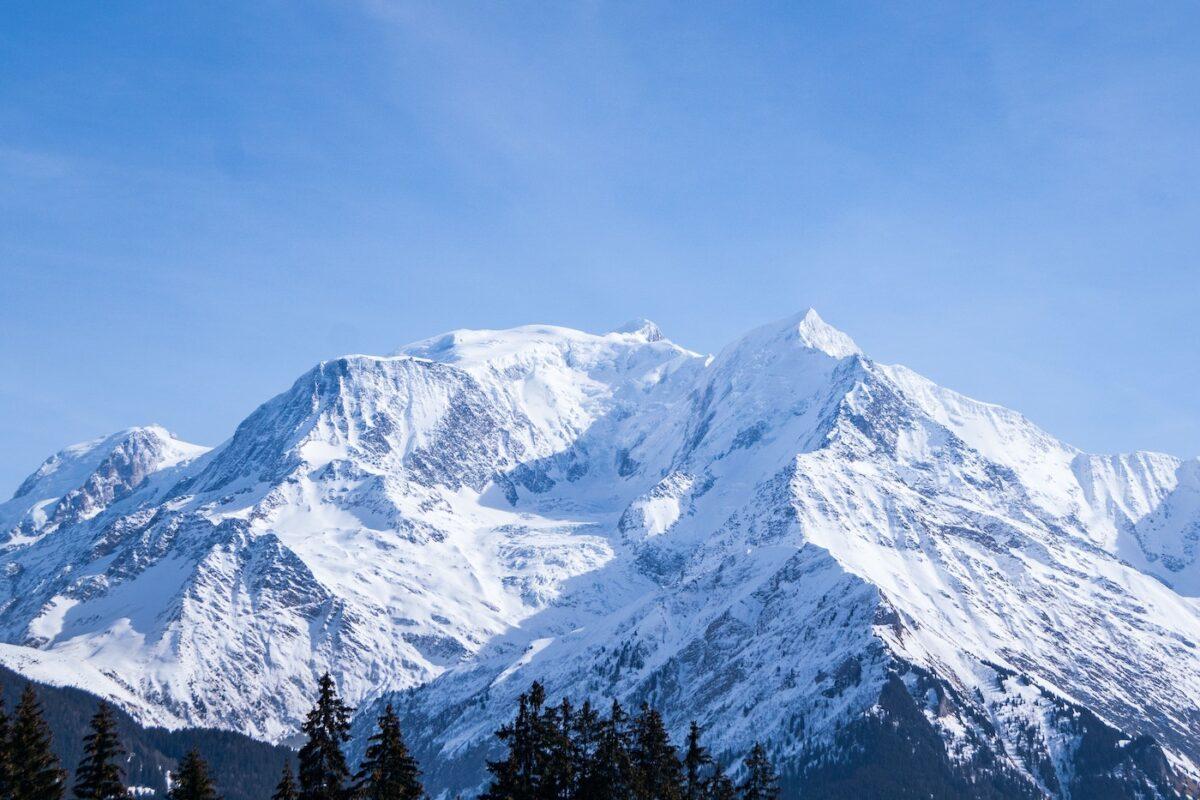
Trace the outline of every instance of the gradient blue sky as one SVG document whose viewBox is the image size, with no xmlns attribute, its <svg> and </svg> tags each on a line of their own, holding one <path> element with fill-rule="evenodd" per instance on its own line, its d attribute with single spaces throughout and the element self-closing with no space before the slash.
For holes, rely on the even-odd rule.
<svg viewBox="0 0 1200 800">
<path fill-rule="evenodd" d="M 267 2 L 3 4 L 0 20 L 0 495 L 62 444 L 156 420 L 194 442 L 218 444 L 249 411 L 318 360 L 346 352 L 382 352 L 445 329 L 547 322 L 600 331 L 645 315 L 681 344 L 710 352 L 754 325 L 813 306 L 879 360 L 902 362 L 955 389 L 1019 409 L 1055 434 L 1090 451 L 1154 450 L 1200 454 L 1200 7 L 1193 3 L 1063 4 L 919 4 Z"/>
</svg>

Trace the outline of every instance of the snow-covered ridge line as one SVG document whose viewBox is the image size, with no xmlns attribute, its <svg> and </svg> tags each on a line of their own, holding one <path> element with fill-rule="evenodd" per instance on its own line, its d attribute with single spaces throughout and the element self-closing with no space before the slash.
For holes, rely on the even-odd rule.
<svg viewBox="0 0 1200 800">
<path fill-rule="evenodd" d="M 715 746 L 735 753 L 762 731 L 778 731 L 777 756 L 800 760 L 834 746 L 856 720 L 913 707 L 956 760 L 987 747 L 1015 774 L 1057 797 L 1020 741 L 1033 729 L 1056 755 L 1061 783 L 1073 768 L 1071 707 L 1095 714 L 1093 726 L 1153 736 L 1181 766 L 1200 758 L 1189 732 L 1200 722 L 1200 462 L 1153 454 L 1093 457 L 1055 439 L 1018 413 L 946 390 L 902 367 L 879 365 L 812 310 L 749 332 L 711 358 L 680 348 L 644 319 L 599 336 L 544 324 L 501 331 L 455 331 L 408 345 L 391 356 L 348 356 L 321 362 L 248 416 L 214 451 L 179 442 L 160 428 L 135 429 L 66 450 L 46 463 L 0 511 L 0 661 L 33 670 L 78 661 L 80 685 L 123 676 L 109 694 L 147 722 L 225 726 L 277 741 L 293 733 L 309 703 L 308 686 L 328 668 L 353 704 L 393 699 L 428 746 L 446 787 L 472 788 L 470 770 L 523 685 L 540 676 L 552 693 L 660 701 L 676 729 L 694 717 L 715 732 Z"/>
</svg>

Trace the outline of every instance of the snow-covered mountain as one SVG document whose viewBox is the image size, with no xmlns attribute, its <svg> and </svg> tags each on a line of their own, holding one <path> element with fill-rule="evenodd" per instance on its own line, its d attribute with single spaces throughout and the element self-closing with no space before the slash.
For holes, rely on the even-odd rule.
<svg viewBox="0 0 1200 800">
<path fill-rule="evenodd" d="M 943 779 L 978 787 L 984 776 L 1006 796 L 1087 797 L 1097 785 L 1120 785 L 1128 796 L 1166 796 L 1197 775 L 1200 717 L 1200 461 L 1147 453 L 1096 457 L 1059 442 L 1018 414 L 939 387 L 902 367 L 880 365 L 811 312 L 753 331 L 712 358 L 681 349 L 645 320 L 601 336 L 547 326 L 456 332 L 409 345 L 390 357 L 349 356 L 320 364 L 248 417 L 228 441 L 211 451 L 181 442 L 159 427 L 136 429 L 65 450 L 48 460 L 1 509 L 0 661 L 32 676 L 100 691 L 148 722 L 225 726 L 277 741 L 296 731 L 318 673 L 330 668 L 366 723 L 385 699 L 401 707 L 435 789 L 477 787 L 491 734 L 532 679 L 545 681 L 549 694 L 655 702 L 676 732 L 696 718 L 717 750 L 736 755 L 763 737 L 799 786 L 815 786 L 894 739 L 910 752 L 933 747 Z"/>
</svg>

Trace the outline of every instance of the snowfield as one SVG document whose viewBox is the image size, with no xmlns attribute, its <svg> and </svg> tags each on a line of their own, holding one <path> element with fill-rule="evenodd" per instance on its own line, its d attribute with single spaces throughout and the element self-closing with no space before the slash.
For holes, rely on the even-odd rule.
<svg viewBox="0 0 1200 800">
<path fill-rule="evenodd" d="M 296 733 L 318 675 L 328 668 L 366 723 L 385 700 L 400 707 L 436 790 L 473 790 L 494 730 L 532 679 L 543 679 L 550 695 L 657 703 L 676 736 L 696 718 L 716 751 L 737 755 L 765 736 L 776 758 L 800 771 L 849 755 L 846 733 L 892 713 L 899 691 L 957 765 L 978 764 L 983 753 L 1037 795 L 1069 798 L 1084 741 L 1111 727 L 1117 755 L 1152 736 L 1174 775 L 1195 777 L 1200 723 L 1200 462 L 1158 454 L 1091 455 L 1060 442 L 1015 412 L 943 389 L 904 367 L 877 364 L 812 311 L 751 332 L 713 358 L 686 351 L 644 320 L 600 336 L 552 326 L 447 333 L 383 357 L 356 355 L 321 363 L 244 420 L 228 441 L 211 450 L 182 442 L 158 426 L 131 429 L 67 449 L 47 460 L 0 509 L 0 662 L 31 677 L 101 693 L 148 724 L 224 726 L 278 742 Z"/>
</svg>

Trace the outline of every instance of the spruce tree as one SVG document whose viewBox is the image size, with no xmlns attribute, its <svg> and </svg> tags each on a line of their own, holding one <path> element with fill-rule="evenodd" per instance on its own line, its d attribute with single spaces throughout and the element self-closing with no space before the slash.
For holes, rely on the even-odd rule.
<svg viewBox="0 0 1200 800">
<path fill-rule="evenodd" d="M 745 763 L 746 775 L 740 789 L 741 800 L 778 800 L 780 796 L 778 778 L 763 746 L 760 742 L 756 742 Z"/>
<path fill-rule="evenodd" d="M 126 800 L 128 794 L 123 782 L 123 770 L 118 761 L 126 753 L 117 736 L 115 715 L 107 703 L 101 702 L 91 721 L 89 734 L 84 738 L 84 754 L 76 771 L 75 796 L 81 800 Z"/>
<path fill-rule="evenodd" d="M 550 733 L 553 723 L 545 714 L 546 695 L 544 687 L 539 681 L 534 681 L 530 686 L 528 705 L 529 738 L 528 745 L 530 768 L 529 772 L 531 796 L 534 800 L 545 800 L 547 759 L 550 743 Z"/>
<path fill-rule="evenodd" d="M 703 774 L 713 761 L 712 757 L 700 742 L 700 729 L 696 721 L 691 721 L 687 741 L 687 747 L 684 759 L 684 770 L 685 776 L 684 795 L 687 800 L 705 800 L 706 780 Z"/>
<path fill-rule="evenodd" d="M 618 701 L 614 700 L 609 717 L 600 724 L 598 739 L 594 754 L 590 760 L 578 796 L 590 800 L 627 800 L 634 795 L 634 771 L 630 756 L 630 737 L 628 716 Z"/>
<path fill-rule="evenodd" d="M 683 791 L 683 777 L 682 768 L 675 748 L 671 743 L 659 712 L 644 703 L 634 725 L 634 740 L 631 755 L 634 767 L 635 781 L 635 797 L 641 800 L 681 800 Z"/>
<path fill-rule="evenodd" d="M 424 795 L 417 763 L 410 753 L 403 738 L 399 720 L 390 703 L 378 720 L 377 732 L 370 737 L 364 759 L 356 776 L 356 798 L 363 800 L 420 800 Z"/>
<path fill-rule="evenodd" d="M 481 796 L 481 800 L 535 800 L 536 776 L 535 712 L 531 707 L 531 695 L 524 693 L 519 696 L 517 713 L 512 723 L 501 726 L 495 734 L 507 747 L 506 757 L 500 761 L 488 761 L 487 767 L 493 778 L 486 792 Z M 541 686 L 534 682 L 532 692 L 540 710 Z"/>
<path fill-rule="evenodd" d="M 297 791 L 291 767 L 290 761 L 285 761 L 280 780 L 271 799 L 272 800 L 298 800 Z"/>
<path fill-rule="evenodd" d="M 576 765 L 578 760 L 575 754 L 575 743 L 573 739 L 574 711 L 568 699 L 564 698 L 558 706 L 547 707 L 542 716 L 538 734 L 539 780 L 537 795 L 540 800 L 572 800 L 576 795 Z"/>
<path fill-rule="evenodd" d="M 0 798 L 8 798 L 10 793 L 11 769 L 10 744 L 10 721 L 4 703 L 0 699 Z"/>
<path fill-rule="evenodd" d="M 32 684 L 26 684 L 11 721 L 5 748 L 9 765 L 7 800 L 57 800 L 63 796 L 65 776 L 52 749 L 51 732 L 42 715 L 40 704 Z"/>
<path fill-rule="evenodd" d="M 574 710 L 567 698 L 557 705 L 547 706 L 544 686 L 535 681 L 528 692 L 519 696 L 516 717 L 496 731 L 496 736 L 506 745 L 507 751 L 503 760 L 487 762 L 493 779 L 481 800 L 571 800 L 578 797 L 591 797 L 580 789 L 591 764 L 578 742 L 580 731 Z M 590 705 L 586 705 L 581 720 L 588 732 L 582 738 L 593 742 L 596 738 L 597 717 Z"/>
<path fill-rule="evenodd" d="M 578 713 L 573 716 L 571 723 L 572 756 L 574 760 L 573 770 L 576 786 L 576 795 L 579 796 L 582 787 L 590 783 L 594 760 L 602 732 L 602 720 L 589 701 L 585 700 Z"/>
<path fill-rule="evenodd" d="M 737 794 L 734 784 L 724 771 L 724 768 L 719 761 L 714 764 L 713 772 L 706 783 L 705 790 L 705 800 L 737 800 Z"/>
<path fill-rule="evenodd" d="M 208 773 L 208 765 L 201 757 L 198 751 L 193 748 L 185 756 L 179 765 L 178 771 L 172 777 L 172 785 L 168 796 L 170 800 L 218 800 L 217 794 Z"/>
<path fill-rule="evenodd" d="M 348 800 L 352 795 L 352 789 L 346 787 L 350 774 L 342 748 L 349 737 L 351 708 L 339 698 L 332 677 L 326 672 L 318 682 L 318 698 L 301 729 L 308 738 L 299 753 L 299 800 Z"/>
</svg>

